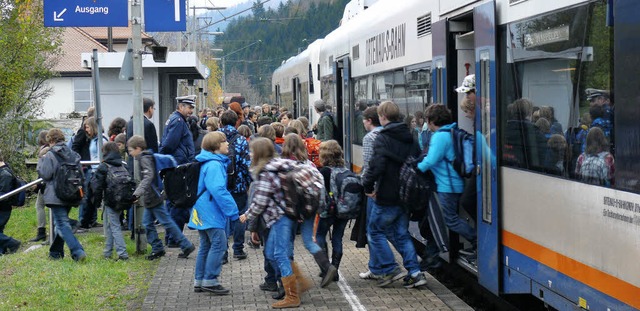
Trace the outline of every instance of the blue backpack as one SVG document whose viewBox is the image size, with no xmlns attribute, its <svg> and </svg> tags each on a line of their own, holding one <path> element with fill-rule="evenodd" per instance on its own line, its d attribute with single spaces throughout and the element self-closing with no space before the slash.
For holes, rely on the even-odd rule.
<svg viewBox="0 0 640 311">
<path fill-rule="evenodd" d="M 173 156 L 164 154 L 154 153 L 155 167 L 156 172 L 155 173 L 155 181 L 158 191 L 162 192 L 164 189 L 160 172 L 165 169 L 170 168 L 176 167 L 178 164 Z"/>
<path fill-rule="evenodd" d="M 449 131 L 451 134 L 452 142 L 454 149 L 455 158 L 451 163 L 454 169 L 460 177 L 465 178 L 473 175 L 474 166 L 474 136 L 456 126 L 448 130 L 439 130 L 442 131 Z"/>
</svg>

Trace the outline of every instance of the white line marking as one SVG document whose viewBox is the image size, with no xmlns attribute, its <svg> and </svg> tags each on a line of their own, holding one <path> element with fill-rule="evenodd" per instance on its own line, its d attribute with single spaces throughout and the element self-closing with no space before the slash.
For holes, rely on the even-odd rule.
<svg viewBox="0 0 640 311">
<path fill-rule="evenodd" d="M 181 21 L 180 20 L 180 0 L 174 0 L 174 20 L 177 22 Z"/>
<path fill-rule="evenodd" d="M 347 301 L 350 305 L 352 310 L 357 311 L 366 311 L 366 309 L 360 302 L 357 296 L 352 289 L 345 280 L 342 274 L 338 271 L 339 276 L 339 280 L 337 284 L 343 295 Z"/>
</svg>

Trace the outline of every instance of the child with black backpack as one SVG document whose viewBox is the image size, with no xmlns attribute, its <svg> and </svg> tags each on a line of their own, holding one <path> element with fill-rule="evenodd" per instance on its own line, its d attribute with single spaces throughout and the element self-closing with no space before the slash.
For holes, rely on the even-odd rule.
<svg viewBox="0 0 640 311">
<path fill-rule="evenodd" d="M 104 234 L 106 239 L 103 254 L 104 258 L 111 259 L 114 246 L 119 260 L 126 260 L 129 258 L 120 225 L 120 216 L 123 210 L 131 206 L 132 202 L 131 200 L 135 186 L 130 174 L 123 162 L 118 146 L 115 142 L 106 142 L 102 149 L 103 155 L 103 161 L 98 167 L 95 174 L 92 177 L 91 184 L 94 196 L 94 206 L 99 206 L 104 198 L 104 209 L 103 214 Z"/>
<path fill-rule="evenodd" d="M 11 216 L 12 207 L 16 202 L 17 194 L 13 197 L 0 201 L 0 255 L 15 253 L 19 249 L 21 242 L 11 237 L 4 234 L 4 229 Z M 0 154 L 0 196 L 15 189 L 17 184 L 16 178 L 11 169 L 4 161 L 2 154 Z"/>
</svg>

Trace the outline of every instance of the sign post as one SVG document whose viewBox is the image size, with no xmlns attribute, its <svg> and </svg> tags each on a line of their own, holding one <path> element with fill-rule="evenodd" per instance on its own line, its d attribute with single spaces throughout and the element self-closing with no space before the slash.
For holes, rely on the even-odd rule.
<svg viewBox="0 0 640 311">
<path fill-rule="evenodd" d="M 128 27 L 128 0 L 44 0 L 44 27 Z"/>
</svg>

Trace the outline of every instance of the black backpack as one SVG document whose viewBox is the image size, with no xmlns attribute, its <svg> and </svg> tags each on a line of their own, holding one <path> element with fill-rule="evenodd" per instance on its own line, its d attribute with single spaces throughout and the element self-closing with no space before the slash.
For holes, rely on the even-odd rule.
<svg viewBox="0 0 640 311">
<path fill-rule="evenodd" d="M 131 175 L 124 165 L 116 166 L 105 163 L 107 166 L 107 170 L 106 183 L 107 187 L 105 190 L 105 201 L 106 205 L 117 211 L 121 211 L 130 208 L 133 202 L 132 199 L 136 186 L 135 182 L 132 180 Z"/>
<path fill-rule="evenodd" d="M 421 159 L 410 155 L 400 168 L 399 189 L 400 199 L 402 203 L 409 211 L 413 215 L 412 218 L 419 218 L 419 215 L 424 213 L 427 207 L 431 193 L 435 190 L 435 183 L 433 175 L 430 171 L 423 173 L 417 169 L 417 165 Z"/>
<path fill-rule="evenodd" d="M 227 142 L 229 143 L 229 146 L 227 155 L 230 160 L 230 162 L 227 167 L 227 189 L 231 192 L 235 191 L 237 181 L 238 173 L 236 169 L 236 145 L 237 139 L 241 134 L 237 133 L 232 136 L 227 138 Z"/>
<path fill-rule="evenodd" d="M 54 189 L 57 197 L 62 201 L 70 205 L 76 205 L 80 202 L 84 195 L 84 191 L 83 187 L 84 183 L 84 176 L 82 171 L 77 162 L 65 162 L 56 152 L 51 151 L 59 164 L 54 174 L 54 182 L 55 184 Z"/>
<path fill-rule="evenodd" d="M 331 171 L 330 184 L 331 192 L 330 196 L 334 202 L 335 206 L 335 214 L 338 219 L 353 219 L 357 218 L 365 201 L 364 190 L 359 176 L 346 168 L 332 168 Z"/>
<path fill-rule="evenodd" d="M 164 169 L 160 172 L 160 176 L 162 179 L 167 200 L 168 200 L 177 208 L 192 208 L 198 199 L 206 190 L 205 187 L 199 194 L 198 191 L 199 178 L 201 166 L 201 162 L 192 162 L 185 164 L 179 165 L 176 167 Z"/>
</svg>

